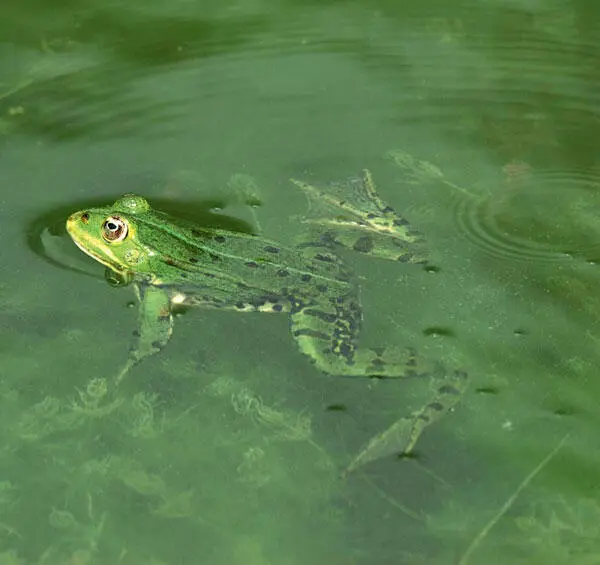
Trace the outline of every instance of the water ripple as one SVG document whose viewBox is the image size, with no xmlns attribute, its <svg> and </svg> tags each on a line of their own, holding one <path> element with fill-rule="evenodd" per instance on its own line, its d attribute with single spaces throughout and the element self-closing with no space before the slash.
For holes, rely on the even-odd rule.
<svg viewBox="0 0 600 565">
<path fill-rule="evenodd" d="M 488 197 L 466 197 L 462 195 L 454 199 L 453 215 L 458 229 L 468 240 L 486 253 L 492 256 L 530 262 L 558 262 L 581 258 L 589 260 L 600 241 L 600 223 L 598 219 L 598 197 L 600 185 L 600 175 L 578 171 L 556 170 L 522 172 L 517 178 L 509 178 Z"/>
<path fill-rule="evenodd" d="M 404 173 L 406 181 L 415 184 L 441 184 L 452 192 L 450 214 L 457 229 L 467 240 L 490 256 L 528 262 L 558 262 L 580 258 L 596 262 L 593 257 L 600 256 L 600 171 L 559 169 L 534 170 L 525 163 L 513 162 L 503 167 L 504 177 L 478 187 L 463 187 L 449 180 L 441 169 L 432 163 L 417 159 L 405 152 L 397 150 L 387 154 Z"/>
</svg>

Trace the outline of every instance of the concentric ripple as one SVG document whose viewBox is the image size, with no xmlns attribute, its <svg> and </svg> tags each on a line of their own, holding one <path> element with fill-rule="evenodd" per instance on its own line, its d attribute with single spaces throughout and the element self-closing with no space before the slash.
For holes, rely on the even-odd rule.
<svg viewBox="0 0 600 565">
<path fill-rule="evenodd" d="M 468 240 L 489 255 L 507 259 L 531 262 L 558 262 L 581 258 L 591 261 L 600 251 L 600 175 L 571 171 L 544 171 L 528 173 L 522 178 L 495 187 L 492 196 L 479 198 L 457 194 L 453 212 L 457 226 Z"/>
</svg>

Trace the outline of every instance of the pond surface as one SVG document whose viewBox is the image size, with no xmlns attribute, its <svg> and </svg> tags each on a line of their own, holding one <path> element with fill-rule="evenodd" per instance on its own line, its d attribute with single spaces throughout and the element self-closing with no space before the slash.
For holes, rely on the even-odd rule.
<svg viewBox="0 0 600 565">
<path fill-rule="evenodd" d="M 600 294 L 600 165 L 599 12 L 592 0 L 412 2 L 131 1 L 127 3 L 85 1 L 55 2 L 5 0 L 0 21 L 0 230 L 3 235 L 0 316 L 0 565 L 46 564 L 377 565 L 400 564 L 597 564 L 600 558 L 599 426 Z M 103 269 L 78 251 L 63 230 L 67 215 L 91 204 L 109 204 L 126 191 L 141 194 L 154 205 L 256 232 L 292 245 L 310 208 L 290 177 L 321 186 L 370 171 L 382 197 L 426 237 L 433 268 L 343 254 L 360 283 L 364 320 L 361 344 L 413 346 L 422 356 L 469 372 L 469 386 L 457 406 L 424 431 L 411 454 L 391 453 L 341 475 L 366 442 L 431 399 L 432 387 L 426 379 L 347 379 L 322 376 L 296 349 L 287 317 L 193 309 L 176 318 L 174 338 L 163 351 L 135 367 L 114 393 L 106 392 L 127 356 L 137 318 L 132 286 L 112 287 L 104 281 Z"/>
</svg>

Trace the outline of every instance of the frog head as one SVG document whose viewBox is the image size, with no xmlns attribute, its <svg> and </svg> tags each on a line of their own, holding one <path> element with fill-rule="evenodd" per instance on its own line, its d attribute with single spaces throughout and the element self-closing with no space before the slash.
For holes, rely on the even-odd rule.
<svg viewBox="0 0 600 565">
<path fill-rule="evenodd" d="M 87 209 L 73 213 L 67 220 L 66 229 L 76 245 L 85 253 L 117 273 L 122 274 L 145 272 L 144 266 L 153 253 L 144 243 L 138 231 L 144 222 L 144 217 L 150 213 L 150 206 L 144 198 L 128 193 L 118 200 L 111 206 Z"/>
</svg>

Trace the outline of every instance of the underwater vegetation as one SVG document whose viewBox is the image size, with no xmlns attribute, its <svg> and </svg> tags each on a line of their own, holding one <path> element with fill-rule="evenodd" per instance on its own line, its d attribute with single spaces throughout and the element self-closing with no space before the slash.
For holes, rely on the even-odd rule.
<svg viewBox="0 0 600 565">
<path fill-rule="evenodd" d="M 270 407 L 248 384 L 221 375 L 204 387 L 186 408 L 166 406 L 157 395 L 143 392 L 119 396 L 109 393 L 106 379 L 94 378 L 68 398 L 46 397 L 24 410 L 16 408 L 23 402 L 18 392 L 4 385 L 0 399 L 3 414 L 12 414 L 12 421 L 3 423 L 0 471 L 0 564 L 171 563 L 180 559 L 178 548 L 168 541 L 173 535 L 151 536 L 158 527 L 188 539 L 199 539 L 194 552 L 224 536 L 232 541 L 226 545 L 238 556 L 215 554 L 215 562 L 246 563 L 237 542 L 253 547 L 259 563 L 268 563 L 253 528 L 260 530 L 266 518 L 252 522 L 252 527 L 231 529 L 232 511 L 244 519 L 273 503 L 273 495 L 289 501 L 302 516 L 322 503 L 323 496 L 330 496 L 336 476 L 329 455 L 314 441 L 310 413 Z M 310 496 L 295 489 L 302 475 L 318 480 Z M 234 492 L 244 503 L 243 509 L 221 508 Z M 295 452 L 292 469 L 287 463 Z"/>
</svg>

